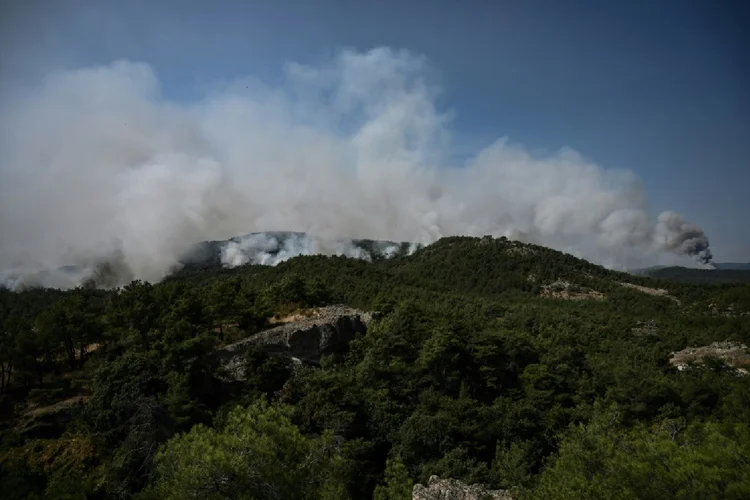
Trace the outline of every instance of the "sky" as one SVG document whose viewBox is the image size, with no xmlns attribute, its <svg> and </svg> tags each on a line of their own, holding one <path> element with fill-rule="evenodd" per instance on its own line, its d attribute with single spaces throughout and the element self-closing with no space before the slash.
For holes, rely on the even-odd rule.
<svg viewBox="0 0 750 500">
<path fill-rule="evenodd" d="M 218 84 L 251 75 L 271 86 L 281 83 L 289 63 L 318 64 L 345 49 L 362 51 L 384 46 L 424 57 L 431 76 L 441 89 L 436 104 L 450 115 L 454 156 L 459 160 L 505 136 L 542 155 L 568 146 L 604 168 L 629 169 L 641 179 L 653 213 L 672 209 L 707 231 L 716 261 L 750 261 L 750 6 L 741 0 L 711 1 L 678 0 L 614 2 L 606 1 L 389 1 L 278 0 L 232 1 L 163 1 L 3 0 L 0 6 L 0 106 L 6 105 L 16 89 L 34 85 L 51 72 L 108 64 L 121 59 L 147 63 L 158 76 L 165 100 L 188 103 L 200 100 Z"/>
</svg>

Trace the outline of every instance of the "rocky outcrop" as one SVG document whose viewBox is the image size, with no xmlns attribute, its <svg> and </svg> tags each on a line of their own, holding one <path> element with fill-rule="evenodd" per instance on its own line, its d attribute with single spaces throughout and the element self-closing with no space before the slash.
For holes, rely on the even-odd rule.
<svg viewBox="0 0 750 500">
<path fill-rule="evenodd" d="M 689 347 L 680 351 L 671 353 L 670 363 L 679 370 L 683 371 L 689 368 L 689 363 L 697 364 L 701 364 L 705 358 L 716 358 L 721 360 L 728 366 L 735 371 L 736 375 L 747 375 L 750 364 L 750 355 L 747 350 L 747 346 L 738 342 L 724 341 L 726 342 L 714 342 L 708 346 L 696 347 Z"/>
<path fill-rule="evenodd" d="M 415 485 L 412 492 L 412 500 L 511 500 L 512 496 L 505 490 L 490 490 L 481 485 L 468 485 L 458 480 L 452 479 L 441 479 L 437 476 L 430 476 L 427 487 L 420 484 Z"/>
<path fill-rule="evenodd" d="M 631 332 L 635 335 L 640 336 L 651 336 L 656 337 L 659 333 L 659 325 L 654 321 L 638 321 L 635 327 L 631 328 Z"/>
<path fill-rule="evenodd" d="M 605 298 L 604 294 L 598 291 L 572 284 L 566 281 L 558 280 L 550 284 L 542 286 L 541 297 L 554 298 L 568 300 L 602 300 Z"/>
<path fill-rule="evenodd" d="M 349 344 L 358 333 L 365 333 L 368 324 L 373 319 L 372 314 L 344 306 L 337 305 L 317 309 L 309 317 L 273 328 L 217 350 L 215 356 L 227 379 L 239 381 L 244 380 L 244 353 L 251 348 L 259 348 L 270 354 L 290 357 L 298 363 L 318 366 L 322 355 L 335 355 L 346 351 Z"/>
<path fill-rule="evenodd" d="M 730 305 L 725 307 L 718 306 L 712 303 L 708 305 L 708 309 L 709 313 L 713 316 L 734 317 L 741 317 L 750 316 L 750 312 L 746 311 L 740 312 L 735 311 L 734 305 Z"/>
</svg>

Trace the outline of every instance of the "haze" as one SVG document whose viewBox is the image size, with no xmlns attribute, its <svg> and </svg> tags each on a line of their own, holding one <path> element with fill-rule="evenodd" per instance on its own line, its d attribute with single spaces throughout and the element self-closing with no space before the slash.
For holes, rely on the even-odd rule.
<svg viewBox="0 0 750 500">
<path fill-rule="evenodd" d="M 747 146 L 731 139 L 750 129 L 746 116 L 734 115 L 734 129 L 722 139 L 732 148 L 706 170 L 706 189 L 723 178 L 727 195 L 709 200 L 675 174 L 682 168 L 690 176 L 696 169 L 678 162 L 692 148 L 712 149 L 716 144 L 670 143 L 663 147 L 680 149 L 670 160 L 660 149 L 646 166 L 616 161 L 620 150 L 642 148 L 629 127 L 597 149 L 607 164 L 565 143 L 571 135 L 554 115 L 576 116 L 569 111 L 522 112 L 522 99 L 513 113 L 503 114 L 495 101 L 509 102 L 499 73 L 497 89 L 476 85 L 492 118 L 466 120 L 459 105 L 471 102 L 472 81 L 458 83 L 461 69 L 433 43 L 404 44 L 383 26 L 376 43 L 354 43 L 351 36 L 322 40 L 289 59 L 298 44 L 290 27 L 302 22 L 293 15 L 285 25 L 275 7 L 205 9 L 206 22 L 202 24 L 191 7 L 134 5 L 133 12 L 74 1 L 48 11 L 12 1 L 3 22 L 2 111 L 0 118 L 0 270 L 28 272 L 96 261 L 120 254 L 134 277 L 156 281 L 172 270 L 179 256 L 196 242 L 267 230 L 305 231 L 324 239 L 367 238 L 429 243 L 445 235 L 502 235 L 551 246 L 614 268 L 633 268 L 658 263 L 690 263 L 710 260 L 707 234 L 723 260 L 747 260 L 748 235 L 740 214 L 748 200 L 737 196 L 728 172 L 747 159 Z M 501 47 L 492 54 L 493 40 L 479 52 L 457 41 L 472 67 L 497 68 L 508 53 Z M 265 21 L 281 28 L 266 35 L 263 64 L 256 64 L 259 48 L 241 33 Z M 343 15 L 323 6 L 309 22 L 340 25 Z M 571 85 L 565 79 L 532 84 L 543 95 L 557 94 Z M 747 81 L 746 75 L 725 60 L 726 89 Z M 592 102 L 581 106 L 581 123 L 569 123 L 583 138 Z M 26 28 L 36 25 L 61 45 L 33 39 Z M 513 15 L 529 24 L 536 13 L 511 3 Z M 494 131 L 515 129 L 497 123 L 522 122 L 519 138 Z M 668 126 L 693 132 L 696 124 L 678 121 L 679 112 Z M 537 114 L 539 136 L 524 144 L 534 126 L 524 125 Z M 435 13 L 425 16 L 428 27 L 449 21 Z M 82 33 L 71 33 L 83 18 L 95 23 Z M 602 132 L 588 124 L 589 137 L 580 144 L 592 142 Z M 738 111 L 748 108 L 746 95 L 738 95 Z M 103 31 L 121 13 L 116 32 Z M 227 51 L 220 64 L 209 59 L 217 52 Z M 638 93 L 620 97 L 622 109 Z M 648 172 L 656 160 L 665 160 L 660 170 Z M 180 41 L 204 50 L 180 50 Z M 649 203 L 649 193 L 670 193 Z M 665 202 L 672 201 L 684 215 L 671 211 Z M 365 10 L 351 17 L 364 24 Z M 462 38 L 462 27 L 448 37 Z M 517 36 L 520 48 L 529 37 Z M 300 40 L 312 36 L 301 29 Z M 146 17 L 136 22 L 134 11 Z M 596 79 L 581 85 L 601 85 Z M 734 170 L 740 180 L 748 174 Z"/>
</svg>

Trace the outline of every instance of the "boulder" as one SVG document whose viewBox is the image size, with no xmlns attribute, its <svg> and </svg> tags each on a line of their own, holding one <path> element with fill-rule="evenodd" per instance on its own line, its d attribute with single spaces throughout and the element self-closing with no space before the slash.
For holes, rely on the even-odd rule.
<svg viewBox="0 0 750 500">
<path fill-rule="evenodd" d="M 259 348 L 269 354 L 290 357 L 296 364 L 319 365 L 322 355 L 336 355 L 347 351 L 349 344 L 357 334 L 366 332 L 367 324 L 373 319 L 371 314 L 344 306 L 338 305 L 319 308 L 309 317 L 298 321 L 294 321 L 259 333 L 248 338 L 219 349 L 215 353 L 216 358 L 223 369 L 224 375 L 229 380 L 240 381 L 244 379 L 244 365 L 243 361 L 245 352 L 252 348 Z"/>
<path fill-rule="evenodd" d="M 437 476 L 430 476 L 427 487 L 420 484 L 415 485 L 412 492 L 412 500 L 512 500 L 511 494 L 505 490 L 490 490 L 482 485 L 468 485 L 458 480 L 452 479 L 441 479 Z"/>
<path fill-rule="evenodd" d="M 689 363 L 693 363 L 699 365 L 703 363 L 704 358 L 716 358 L 721 360 L 733 370 L 736 375 L 743 376 L 748 375 L 748 369 L 750 366 L 750 354 L 748 351 L 747 346 L 738 342 L 727 341 L 723 342 L 714 342 L 708 346 L 696 347 L 689 347 L 680 351 L 672 352 L 669 362 L 679 370 L 682 371 L 689 369 Z"/>
</svg>

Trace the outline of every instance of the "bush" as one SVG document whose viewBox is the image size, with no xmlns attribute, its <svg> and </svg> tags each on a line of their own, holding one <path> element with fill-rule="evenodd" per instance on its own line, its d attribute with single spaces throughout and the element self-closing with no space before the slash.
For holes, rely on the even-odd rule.
<svg viewBox="0 0 750 500">
<path fill-rule="evenodd" d="M 230 498 L 247 499 L 263 498 L 270 499 L 328 499 L 347 498 L 344 488 L 344 462 L 333 445 L 332 436 L 327 435 L 317 438 L 303 436 L 290 420 L 291 408 L 270 406 L 262 399 L 246 408 L 238 407 L 230 413 L 222 429 L 214 429 L 199 425 L 186 434 L 175 437 L 157 454 L 154 486 L 143 496 L 150 498 L 176 499 L 193 498 L 216 499 Z"/>
</svg>

